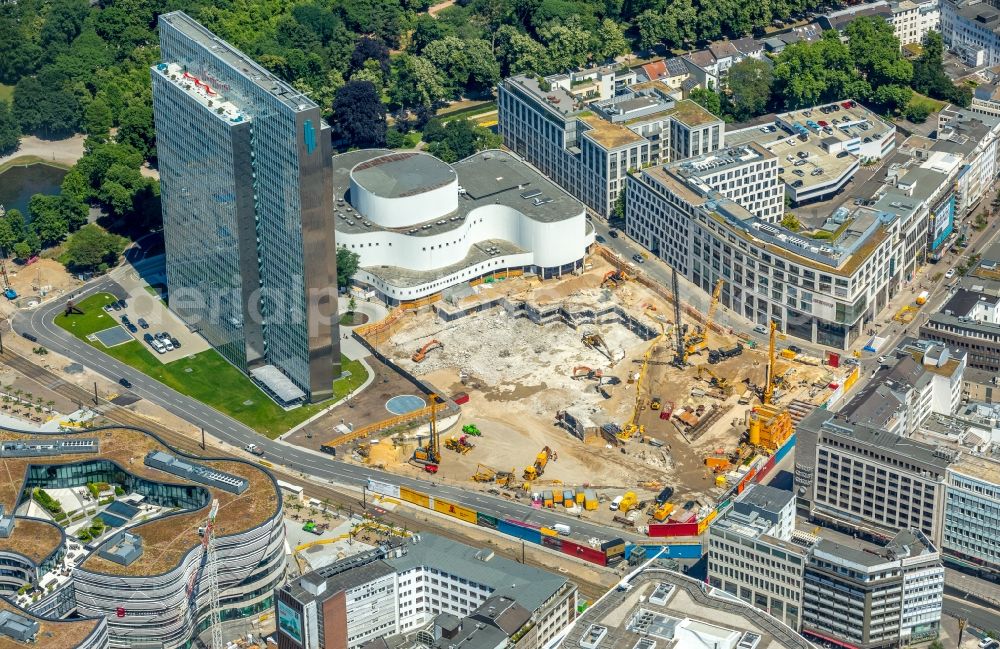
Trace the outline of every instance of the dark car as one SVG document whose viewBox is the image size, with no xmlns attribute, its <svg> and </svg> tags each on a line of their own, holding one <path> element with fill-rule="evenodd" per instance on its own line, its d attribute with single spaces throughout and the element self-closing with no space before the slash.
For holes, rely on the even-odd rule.
<svg viewBox="0 0 1000 649">
<path fill-rule="evenodd" d="M 674 489 L 670 487 L 665 487 L 658 495 L 655 500 L 657 505 L 661 505 L 669 500 L 672 496 L 674 492 Z"/>
<path fill-rule="evenodd" d="M 29 333 L 25 332 L 21 334 L 24 338 L 32 342 L 37 342 L 37 337 Z"/>
<path fill-rule="evenodd" d="M 126 388 L 132 388 L 132 384 L 128 379 L 123 377 L 119 380 L 119 384 Z"/>
<path fill-rule="evenodd" d="M 181 344 L 179 340 L 171 336 L 169 338 L 172 344 L 175 348 L 175 349 L 179 349 L 181 346 Z"/>
<path fill-rule="evenodd" d="M 798 354 L 799 354 L 803 352 L 802 348 L 799 347 L 795 345 L 789 345 L 788 348 L 791 352 Z"/>
<path fill-rule="evenodd" d="M 148 323 L 142 318 L 138 318 L 137 322 L 140 328 L 144 329 L 144 330 L 149 328 L 149 327 Z"/>
<path fill-rule="evenodd" d="M 120 304 L 116 301 L 110 304 L 111 308 L 112 308 L 116 311 L 120 311 L 122 308 Z"/>
<path fill-rule="evenodd" d="M 618 238 L 619 234 L 616 230 L 609 230 L 608 235 L 612 238 Z"/>
<path fill-rule="evenodd" d="M 849 155 L 849 152 L 845 151 L 840 151 L 842 152 L 838 153 L 836 157 L 839 158 L 843 158 Z"/>
<path fill-rule="evenodd" d="M 129 317 L 126 315 L 121 315 L 120 319 L 122 323 L 127 325 L 130 321 Z"/>
<path fill-rule="evenodd" d="M 143 340 L 148 343 L 154 342 L 154 338 L 151 334 L 147 333 L 143 335 Z"/>
<path fill-rule="evenodd" d="M 123 309 L 127 307 L 127 303 L 125 299 L 119 299 L 118 302 L 119 307 Z"/>
<path fill-rule="evenodd" d="M 130 333 L 137 333 L 138 329 L 135 324 L 129 322 L 125 324 L 125 325 L 127 329 Z"/>
<path fill-rule="evenodd" d="M 606 241 L 603 236 L 599 235 L 596 235 L 595 237 L 595 241 L 599 243 L 603 243 Z"/>
</svg>

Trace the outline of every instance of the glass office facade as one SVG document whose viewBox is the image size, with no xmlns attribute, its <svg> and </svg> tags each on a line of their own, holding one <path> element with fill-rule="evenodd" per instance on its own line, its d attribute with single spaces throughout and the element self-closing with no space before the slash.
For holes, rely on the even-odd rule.
<svg viewBox="0 0 1000 649">
<path fill-rule="evenodd" d="M 174 297 L 180 289 L 207 290 L 205 305 L 192 311 L 212 322 L 202 328 L 207 339 L 238 367 L 273 364 L 316 401 L 332 396 L 332 379 L 339 374 L 339 349 L 336 310 L 336 275 L 330 130 L 316 104 L 281 81 L 181 12 L 160 15 L 160 44 L 163 63 L 153 68 L 154 105 L 171 307 L 183 312 Z M 179 66 L 189 87 L 170 78 L 168 66 Z M 239 119 L 223 114 L 222 103 L 239 109 Z"/>
</svg>

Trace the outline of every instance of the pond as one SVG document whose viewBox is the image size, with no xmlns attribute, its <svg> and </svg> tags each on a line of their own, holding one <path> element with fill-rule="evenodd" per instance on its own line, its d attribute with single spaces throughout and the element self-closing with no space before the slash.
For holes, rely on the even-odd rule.
<svg viewBox="0 0 1000 649">
<path fill-rule="evenodd" d="M 67 172 L 63 169 L 39 163 L 29 165 L 12 167 L 0 173 L 0 204 L 6 209 L 18 209 L 28 218 L 28 206 L 31 196 L 37 193 L 55 195 L 59 194 L 62 181 Z"/>
</svg>

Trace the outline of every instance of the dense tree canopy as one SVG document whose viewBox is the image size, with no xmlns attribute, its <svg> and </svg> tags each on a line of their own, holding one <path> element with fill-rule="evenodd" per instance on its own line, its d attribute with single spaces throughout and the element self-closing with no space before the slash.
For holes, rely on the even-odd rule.
<svg viewBox="0 0 1000 649">
<path fill-rule="evenodd" d="M 68 267 L 74 270 L 83 271 L 105 270 L 116 263 L 126 243 L 122 237 L 112 234 L 93 224 L 88 224 L 69 237 L 66 244 L 65 260 Z"/>
<path fill-rule="evenodd" d="M 941 35 L 936 32 L 931 32 L 925 40 L 923 52 L 913 65 L 913 72 L 912 85 L 915 90 L 936 99 L 947 101 L 967 108 L 971 104 L 972 92 L 968 86 L 954 84 L 945 72 L 942 61 L 943 51 L 943 43 Z"/>
<path fill-rule="evenodd" d="M 350 146 L 363 147 L 383 147 L 386 142 L 386 110 L 373 83 L 365 80 L 352 80 L 338 90 L 333 105 L 333 124 L 337 134 L 347 140 Z"/>
<path fill-rule="evenodd" d="M 16 150 L 19 144 L 20 132 L 20 127 L 18 121 L 12 112 L 9 103 L 4 100 L 0 100 L 0 156 L 6 155 Z"/>
<path fill-rule="evenodd" d="M 773 69 L 770 63 L 752 58 L 748 58 L 730 67 L 728 72 L 727 85 L 727 99 L 732 113 L 737 120 L 744 120 L 767 112 L 771 98 L 773 82 Z"/>
</svg>

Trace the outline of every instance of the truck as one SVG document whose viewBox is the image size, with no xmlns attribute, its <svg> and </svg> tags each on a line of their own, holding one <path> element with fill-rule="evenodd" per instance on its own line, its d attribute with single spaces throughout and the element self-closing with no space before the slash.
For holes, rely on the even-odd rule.
<svg viewBox="0 0 1000 649">
<path fill-rule="evenodd" d="M 260 447 L 253 443 L 249 443 L 244 446 L 244 450 L 249 453 L 256 456 L 264 456 L 264 450 Z"/>
<path fill-rule="evenodd" d="M 611 511 L 619 511 L 620 505 L 624 498 L 624 496 L 616 496 L 612 501 L 609 506 Z"/>
<path fill-rule="evenodd" d="M 929 291 L 923 290 L 917 297 L 915 301 L 917 305 L 924 305 L 927 301 L 929 297 Z"/>
<path fill-rule="evenodd" d="M 561 535 L 566 536 L 570 535 L 571 531 L 571 527 L 568 525 L 560 523 L 553 524 L 551 528 Z"/>
<path fill-rule="evenodd" d="M 751 402 L 753 395 L 753 391 L 750 389 L 746 389 L 738 399 L 738 405 L 747 405 Z"/>
<path fill-rule="evenodd" d="M 323 530 L 314 521 L 310 519 L 303 526 L 303 531 L 309 532 L 318 535 L 323 535 Z"/>
</svg>

